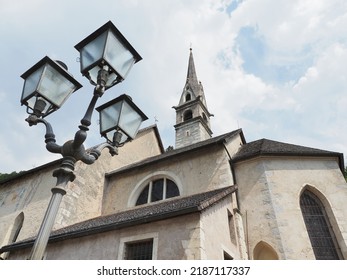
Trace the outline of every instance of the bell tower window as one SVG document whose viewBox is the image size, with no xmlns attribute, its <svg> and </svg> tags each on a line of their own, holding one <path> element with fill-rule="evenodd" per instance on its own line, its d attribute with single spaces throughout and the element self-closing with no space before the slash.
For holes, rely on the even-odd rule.
<svg viewBox="0 0 347 280">
<path fill-rule="evenodd" d="M 191 100 L 191 94 L 189 93 L 187 93 L 185 97 L 185 101 L 187 102 Z"/>
<path fill-rule="evenodd" d="M 192 119 L 193 115 L 191 110 L 186 110 L 188 111 L 184 112 L 183 120 L 186 121 L 190 119 Z"/>
</svg>

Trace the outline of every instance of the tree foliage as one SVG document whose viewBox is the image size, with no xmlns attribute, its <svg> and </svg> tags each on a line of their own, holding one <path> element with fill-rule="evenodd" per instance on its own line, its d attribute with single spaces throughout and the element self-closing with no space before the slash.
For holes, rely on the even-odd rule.
<svg viewBox="0 0 347 280">
<path fill-rule="evenodd" d="M 10 173 L 0 173 L 0 182 L 13 178 L 20 174 L 24 172 L 25 171 L 16 172 L 14 171 Z"/>
</svg>

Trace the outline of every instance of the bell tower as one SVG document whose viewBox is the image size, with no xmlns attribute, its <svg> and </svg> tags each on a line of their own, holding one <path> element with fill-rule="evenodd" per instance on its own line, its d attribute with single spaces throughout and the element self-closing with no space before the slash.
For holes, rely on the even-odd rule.
<svg viewBox="0 0 347 280">
<path fill-rule="evenodd" d="M 175 127 L 176 133 L 175 148 L 180 148 L 186 146 L 211 138 L 212 134 L 210 123 L 210 117 L 214 116 L 208 111 L 204 91 L 201 82 L 198 81 L 195 68 L 192 49 L 190 48 L 187 76 L 185 84 L 178 106 L 173 107 L 176 111 L 176 123 Z"/>
</svg>

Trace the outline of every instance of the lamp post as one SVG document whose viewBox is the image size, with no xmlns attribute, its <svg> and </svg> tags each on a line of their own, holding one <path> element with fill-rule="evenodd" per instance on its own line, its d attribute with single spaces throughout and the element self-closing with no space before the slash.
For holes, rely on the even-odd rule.
<svg viewBox="0 0 347 280">
<path fill-rule="evenodd" d="M 98 99 L 103 95 L 106 90 L 124 80 L 133 65 L 142 58 L 112 23 L 109 21 L 74 47 L 80 52 L 80 59 L 81 73 L 95 86 L 92 98 L 73 140 L 68 141 L 62 145 L 57 145 L 52 126 L 44 117 L 59 109 L 72 93 L 80 88 L 81 84 L 68 73 L 66 65 L 59 61 L 54 61 L 46 56 L 27 71 L 21 77 L 25 80 L 22 93 L 21 104 L 26 106 L 29 117 L 25 120 L 32 126 L 41 123 L 45 125 L 46 129 L 45 140 L 46 148 L 49 152 L 61 154 L 63 158 L 59 168 L 53 171 L 53 176 L 57 178 L 56 186 L 51 189 L 52 195 L 29 258 L 33 260 L 42 260 L 52 228 L 62 199 L 66 192 L 66 185 L 75 179 L 74 169 L 76 161 L 81 161 L 87 164 L 92 164 L 100 157 L 102 149 L 107 148 L 112 156 L 118 154 L 118 148 L 135 137 L 142 122 L 147 119 L 146 115 L 134 104 L 128 95 L 122 95 L 97 108 L 100 115 L 100 133 L 107 141 L 87 151 L 83 144 L 86 140 L 93 112 Z"/>
</svg>

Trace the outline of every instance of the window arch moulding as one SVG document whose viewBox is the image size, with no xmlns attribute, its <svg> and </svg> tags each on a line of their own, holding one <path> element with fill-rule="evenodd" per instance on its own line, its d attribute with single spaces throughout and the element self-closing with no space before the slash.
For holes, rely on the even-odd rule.
<svg viewBox="0 0 347 280">
<path fill-rule="evenodd" d="M 137 183 L 130 195 L 129 198 L 128 202 L 127 207 L 132 207 L 136 206 L 136 203 L 139 197 L 144 190 L 145 190 L 149 183 L 164 178 L 169 180 L 173 182 L 176 186 L 178 190 L 178 195 L 182 195 L 183 189 L 182 183 L 181 182 L 178 176 L 171 172 L 165 171 L 158 171 L 153 173 L 152 173 L 143 178 L 139 183 Z"/>
</svg>

